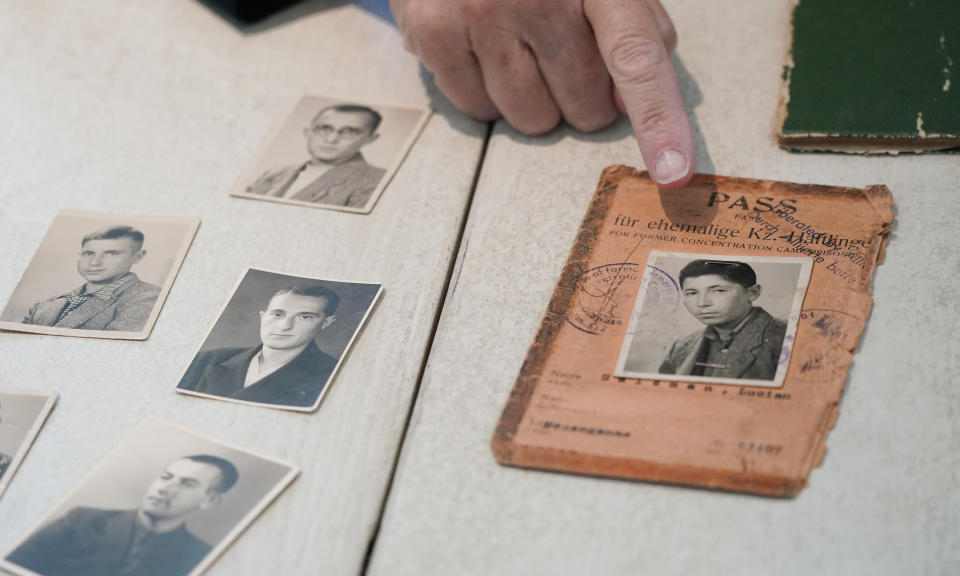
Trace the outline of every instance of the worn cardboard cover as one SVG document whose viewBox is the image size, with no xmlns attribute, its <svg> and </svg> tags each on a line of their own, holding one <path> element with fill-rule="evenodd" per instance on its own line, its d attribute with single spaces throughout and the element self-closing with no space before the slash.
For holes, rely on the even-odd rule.
<svg viewBox="0 0 960 576">
<path fill-rule="evenodd" d="M 805 486 L 810 472 L 823 459 L 826 435 L 833 426 L 854 351 L 871 308 L 870 283 L 875 265 L 879 262 L 894 217 L 892 197 L 887 187 L 843 188 L 699 175 L 683 190 L 661 191 L 646 174 L 620 165 L 605 170 L 535 338 L 502 415 L 491 444 L 500 464 L 690 485 L 778 496 L 794 496 Z M 780 387 L 626 378 L 614 374 L 650 251 L 691 252 L 721 256 L 809 257 L 813 267 L 795 324 L 791 350 L 783 349 L 787 373 Z"/>
<path fill-rule="evenodd" d="M 960 3 L 955 0 L 927 0 L 884 2 L 873 0 L 795 0 L 790 47 L 783 73 L 784 85 L 778 110 L 777 139 L 781 147 L 793 150 L 822 150 L 853 153 L 920 152 L 960 147 L 960 80 L 954 70 L 960 62 Z"/>
</svg>

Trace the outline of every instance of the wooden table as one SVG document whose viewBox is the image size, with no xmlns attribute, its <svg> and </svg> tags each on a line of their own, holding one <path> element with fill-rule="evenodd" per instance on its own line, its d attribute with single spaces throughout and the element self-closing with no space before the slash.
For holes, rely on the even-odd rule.
<svg viewBox="0 0 960 576">
<path fill-rule="evenodd" d="M 483 152 L 488 128 L 459 114 L 437 93 L 384 15 L 384 3 L 308 2 L 249 30 L 239 30 L 192 0 L 89 0 L 85 2 L 7 2 L 0 19 L 0 258 L 0 299 L 11 293 L 54 214 L 61 208 L 201 216 L 202 226 L 151 337 L 147 342 L 113 342 L 0 333 L 0 385 L 59 390 L 60 402 L 0 504 L 0 547 L 6 547 L 148 413 L 156 413 L 213 436 L 297 462 L 303 475 L 212 567 L 210 575 L 283 574 L 759 574 L 956 574 L 960 567 L 960 385 L 957 347 L 960 306 L 954 294 L 960 273 L 953 212 L 960 172 L 957 154 L 869 157 L 788 153 L 777 148 L 772 135 L 791 1 L 665 1 L 682 37 L 675 64 L 694 123 L 701 172 L 838 185 L 887 184 L 894 192 L 899 218 L 874 284 L 875 307 L 856 358 L 826 459 L 800 497 L 784 500 L 499 467 L 488 443 L 602 169 L 610 163 L 641 164 L 626 121 L 591 136 L 562 128 L 542 138 L 526 138 L 498 122 Z M 244 266 L 250 265 L 320 276 L 381 280 L 385 295 L 317 414 L 293 414 L 178 396 L 172 389 Z M 226 192 L 267 135 L 303 92 L 403 103 L 431 103 L 438 111 L 371 215 L 361 216 L 229 198 Z"/>
</svg>

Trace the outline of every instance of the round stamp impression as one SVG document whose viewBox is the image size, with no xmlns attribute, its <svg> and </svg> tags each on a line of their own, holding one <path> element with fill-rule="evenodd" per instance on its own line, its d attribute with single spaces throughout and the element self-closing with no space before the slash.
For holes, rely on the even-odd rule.
<svg viewBox="0 0 960 576">
<path fill-rule="evenodd" d="M 642 333 L 650 333 L 663 326 L 665 322 L 672 322 L 671 318 L 680 304 L 680 289 L 679 284 L 675 278 L 661 268 L 647 264 L 645 271 L 632 313 L 631 322 L 628 332 L 628 336 L 635 336 Z"/>
<path fill-rule="evenodd" d="M 804 374 L 826 370 L 831 363 L 830 357 L 826 350 L 842 343 L 851 332 L 859 328 L 863 321 L 860 317 L 843 311 L 824 308 L 808 308 L 801 311 L 799 317 L 799 323 L 807 325 L 815 330 L 816 335 L 822 344 L 809 350 L 806 358 L 799 359 L 799 373 Z M 789 359 L 789 351 L 785 342 L 785 360 Z"/>
<path fill-rule="evenodd" d="M 647 265 L 645 274 L 640 289 L 645 296 L 644 304 L 659 305 L 664 307 L 671 313 L 676 309 L 680 302 L 680 287 L 676 279 L 663 270 L 651 265 Z"/>
<path fill-rule="evenodd" d="M 627 299 L 629 290 L 621 290 L 622 286 L 640 282 L 642 266 L 636 263 L 622 262 L 603 265 L 589 269 L 576 278 L 573 300 L 566 316 L 567 322 L 579 330 L 594 335 L 601 334 L 611 327 L 623 326 L 629 316 L 631 303 Z"/>
<path fill-rule="evenodd" d="M 843 341 L 851 330 L 862 323 L 862 319 L 855 315 L 838 310 L 823 308 L 808 308 L 802 310 L 800 314 L 800 323 L 806 323 L 816 330 L 818 336 L 827 341 L 833 343 Z"/>
<path fill-rule="evenodd" d="M 575 288 L 573 299 L 566 315 L 567 322 L 579 330 L 592 335 L 600 335 L 612 327 L 620 327 L 627 323 L 631 310 L 633 290 L 622 287 L 635 285 L 641 281 L 643 266 L 633 262 L 623 262 L 603 265 L 592 268 L 582 273 L 575 281 Z"/>
</svg>

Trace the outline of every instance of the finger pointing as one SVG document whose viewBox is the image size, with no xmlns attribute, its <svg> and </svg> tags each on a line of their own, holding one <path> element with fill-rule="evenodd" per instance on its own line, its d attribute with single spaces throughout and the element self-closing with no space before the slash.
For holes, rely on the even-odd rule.
<svg viewBox="0 0 960 576">
<path fill-rule="evenodd" d="M 647 3 L 634 0 L 584 0 L 585 13 L 594 29 L 600 51 L 631 121 L 643 159 L 654 180 L 663 187 L 679 187 L 686 183 L 693 174 L 695 160 L 692 131 L 683 106 L 682 97 L 667 49 L 658 29 L 656 16 Z"/>
</svg>

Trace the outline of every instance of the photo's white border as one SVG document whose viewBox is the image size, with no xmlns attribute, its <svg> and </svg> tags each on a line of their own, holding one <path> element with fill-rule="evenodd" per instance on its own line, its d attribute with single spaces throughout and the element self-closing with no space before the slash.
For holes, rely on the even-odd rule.
<svg viewBox="0 0 960 576">
<path fill-rule="evenodd" d="M 312 277 L 265 269 L 250 266 L 245 269 L 208 330 L 205 336 L 177 380 L 176 392 L 181 394 L 212 399 L 229 402 L 299 412 L 312 412 L 316 411 L 332 384 L 352 346 L 368 319 L 383 293 L 382 283 L 348 280 Z M 243 281 L 252 270 L 267 273 L 293 277 L 306 280 L 377 286 L 377 291 L 338 359 L 334 368 L 324 384 L 323 388 L 312 406 L 294 406 L 236 399 L 189 390 L 180 389 L 179 384 L 202 349 L 205 342 L 223 315 Z"/>
<path fill-rule="evenodd" d="M 98 217 L 105 220 L 115 220 L 119 218 L 126 218 L 158 222 L 176 222 L 190 225 L 164 282 L 159 295 L 142 331 L 91 330 L 34 325 L 8 321 L 0 321 L 0 329 L 20 332 L 74 337 L 128 340 L 146 340 L 152 331 L 160 312 L 198 230 L 201 221 L 198 217 L 125 214 L 70 210 L 61 210 L 55 217 L 39 245 L 42 246 L 59 218 L 72 216 L 87 217 Z M 23 280 L 23 276 L 31 269 L 37 257 L 36 251 L 13 292 L 16 292 Z M 9 301 L 0 314 L 5 314 Z"/>
<path fill-rule="evenodd" d="M 317 94 L 303 94 L 297 101 L 267 139 L 260 147 L 252 159 L 247 163 L 231 189 L 230 196 L 276 203 L 368 215 L 401 166 L 432 115 L 434 111 L 428 107 L 392 104 Z M 281 198 L 243 192 L 244 177 L 249 176 L 246 172 L 260 161 L 281 135 L 283 129 L 293 113 L 304 100 L 309 98 L 332 100 L 332 105 L 345 104 L 365 105 L 374 108 L 388 108 L 420 112 L 420 117 L 392 164 L 387 170 L 365 205 L 361 208 L 334 205 Z"/>
<path fill-rule="evenodd" d="M 786 361 L 779 364 L 773 380 L 765 380 L 709 377 L 688 375 L 662 374 L 658 372 L 632 372 L 624 369 L 637 326 L 639 307 L 643 306 L 647 293 L 647 279 L 656 258 L 667 257 L 682 259 L 705 259 L 723 261 L 736 261 L 749 263 L 800 264 L 801 267 L 787 324 L 786 336 L 795 336 L 804 298 L 808 289 L 812 269 L 813 259 L 808 257 L 790 257 L 692 253 L 651 250 L 645 265 L 640 287 L 632 308 L 630 321 L 621 346 L 614 375 L 618 377 L 696 383 L 703 383 L 772 388 L 781 388 L 792 357 L 795 341 L 785 338 L 784 345 L 788 354 Z"/>
<path fill-rule="evenodd" d="M 138 429 L 152 423 L 178 429 L 199 439 L 285 467 L 290 469 L 211 550 L 187 576 L 198 576 L 210 567 L 239 536 L 292 482 L 300 474 L 300 468 L 295 464 L 230 444 L 196 432 L 178 424 L 155 415 L 148 415 L 122 437 L 120 441 L 58 501 L 52 506 L 0 556 L 0 568 L 20 576 L 45 576 L 22 567 L 5 559 L 50 520 L 52 515 L 59 511 L 65 504 L 93 478 L 106 461 L 115 456 L 121 446 L 131 438 Z"/>
<path fill-rule="evenodd" d="M 0 479 L 0 499 L 4 493 L 35 440 L 57 401 L 58 393 L 51 390 L 41 390 L 10 388 L 0 388 L 0 393 L 12 395 L 46 397 L 45 402 L 35 417 L 31 426 L 16 452 L 11 457 L 11 461 L 6 471 Z"/>
</svg>

